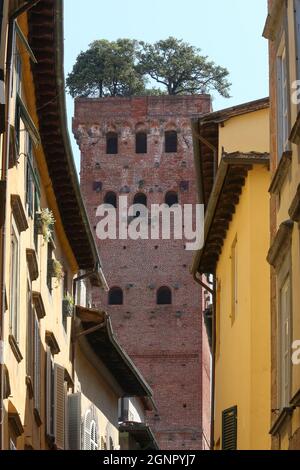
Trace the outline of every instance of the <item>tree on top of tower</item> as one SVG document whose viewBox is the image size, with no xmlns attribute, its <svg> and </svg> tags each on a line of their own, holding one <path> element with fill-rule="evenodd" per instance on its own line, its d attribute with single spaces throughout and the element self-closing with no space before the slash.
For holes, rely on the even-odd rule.
<svg viewBox="0 0 300 470">
<path fill-rule="evenodd" d="M 145 81 L 144 76 L 139 73 L 136 66 L 136 57 L 138 45 L 138 41 L 127 39 L 119 39 L 116 41 L 98 40 L 91 43 L 88 50 L 80 53 L 78 57 L 72 71 L 68 76 L 66 82 L 67 86 L 72 97 L 90 97 L 99 98 L 107 96 L 130 96 L 143 93 L 145 89 Z"/>
<path fill-rule="evenodd" d="M 229 73 L 227 69 L 217 65 L 213 62 L 208 60 L 208 57 L 200 54 L 201 50 L 183 41 L 173 37 L 169 37 L 154 44 L 144 43 L 140 43 L 141 48 L 138 53 L 138 68 L 141 74 L 147 75 L 153 80 L 161 85 L 165 86 L 169 95 L 190 94 L 208 93 L 212 90 L 216 90 L 221 95 L 225 97 L 230 97 L 229 92 L 231 84 L 228 80 Z"/>
<path fill-rule="evenodd" d="M 217 65 L 206 56 L 202 56 L 199 49 L 173 37 L 151 44 L 128 39 L 120 39 L 116 41 L 98 40 L 93 42 L 87 51 L 80 53 L 73 68 L 72 72 L 68 75 L 66 83 L 72 97 L 88 97 L 99 98 L 109 96 L 160 95 L 167 94 L 171 95 L 208 93 L 214 89 L 223 96 L 228 98 L 231 84 L 228 80 L 229 73 L 227 69 Z M 149 81 L 158 83 L 158 87 L 147 89 L 146 85 Z"/>
</svg>

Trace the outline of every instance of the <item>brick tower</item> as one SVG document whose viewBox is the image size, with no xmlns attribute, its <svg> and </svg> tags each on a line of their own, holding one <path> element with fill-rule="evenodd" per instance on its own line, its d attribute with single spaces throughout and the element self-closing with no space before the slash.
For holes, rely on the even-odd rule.
<svg viewBox="0 0 300 470">
<path fill-rule="evenodd" d="M 114 328 L 120 341 L 154 391 L 154 397 L 158 410 L 148 418 L 162 449 L 169 450 L 196 450 L 203 448 L 203 410 L 209 408 L 209 403 L 203 403 L 203 396 L 209 397 L 209 382 L 203 382 L 203 359 L 209 361 L 200 312 L 200 288 L 193 281 L 189 271 L 194 252 L 185 251 L 184 240 L 138 240 L 98 240 L 104 268 L 111 290 L 110 295 L 95 293 L 94 303 L 105 305 L 111 316 Z M 104 202 L 114 205 L 120 195 L 127 195 L 130 206 L 133 202 L 146 203 L 149 209 L 151 204 L 174 203 L 186 204 L 196 203 L 196 181 L 194 168 L 191 118 L 199 116 L 210 111 L 210 98 L 207 94 L 197 96 L 76 99 L 73 130 L 81 151 L 81 187 L 92 225 L 95 230 L 99 220 L 96 216 L 97 207 Z"/>
</svg>

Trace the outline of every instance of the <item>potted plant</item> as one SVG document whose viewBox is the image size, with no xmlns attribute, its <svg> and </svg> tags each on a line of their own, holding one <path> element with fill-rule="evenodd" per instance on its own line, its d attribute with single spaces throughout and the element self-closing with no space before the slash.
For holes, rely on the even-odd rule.
<svg viewBox="0 0 300 470">
<path fill-rule="evenodd" d="M 63 312 L 64 316 L 68 317 L 72 317 L 73 315 L 74 307 L 75 303 L 73 298 L 68 292 L 63 299 Z"/>
<path fill-rule="evenodd" d="M 49 268 L 51 276 L 51 277 L 56 278 L 58 284 L 58 286 L 60 282 L 64 277 L 64 270 L 62 265 L 59 261 L 55 259 L 51 259 L 50 261 L 49 259 Z"/>
<path fill-rule="evenodd" d="M 36 221 L 38 229 L 38 233 L 42 235 L 45 242 L 47 243 L 51 240 L 55 221 L 52 211 L 47 208 L 45 208 L 35 215 L 37 217 Z"/>
</svg>

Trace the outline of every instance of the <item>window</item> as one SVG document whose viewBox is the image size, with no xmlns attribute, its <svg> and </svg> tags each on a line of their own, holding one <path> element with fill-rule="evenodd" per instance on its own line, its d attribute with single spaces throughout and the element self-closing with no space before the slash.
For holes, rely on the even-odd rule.
<svg viewBox="0 0 300 470">
<path fill-rule="evenodd" d="M 84 429 L 83 444 L 84 450 L 97 450 L 99 449 L 98 438 L 98 427 L 96 422 L 94 418 L 93 419 L 93 414 L 91 410 L 88 410 L 85 415 L 83 426 L 84 424 Z"/>
<path fill-rule="evenodd" d="M 136 204 L 143 205 L 147 207 L 147 196 L 143 193 L 139 193 L 134 196 L 134 200 L 133 203 Z"/>
<path fill-rule="evenodd" d="M 109 305 L 123 305 L 123 293 L 122 289 L 118 287 L 113 287 L 109 292 Z"/>
<path fill-rule="evenodd" d="M 277 57 L 277 75 L 278 97 L 278 154 L 280 160 L 283 153 L 288 149 L 289 141 L 289 100 L 288 77 L 286 47 L 283 45 L 280 52 Z"/>
<path fill-rule="evenodd" d="M 145 206 L 146 209 L 147 207 L 147 197 L 146 195 L 142 193 L 139 193 L 135 195 L 133 202 L 134 205 L 138 205 Z M 146 211 L 144 210 L 142 211 L 136 211 L 135 217 L 145 216 Z"/>
<path fill-rule="evenodd" d="M 175 192 L 168 192 L 165 197 L 165 203 L 170 207 L 174 206 L 172 205 L 177 205 L 179 201 L 178 200 L 178 194 Z"/>
<path fill-rule="evenodd" d="M 19 102 L 18 99 L 16 103 L 15 114 L 15 130 L 16 146 L 17 154 L 21 153 L 20 152 L 20 140 L 21 122 L 21 107 Z"/>
<path fill-rule="evenodd" d="M 34 317 L 33 320 L 34 332 L 33 330 L 34 351 L 34 375 L 33 379 L 34 389 L 34 409 L 40 413 L 40 406 L 41 384 L 41 347 L 40 330 L 39 321 L 37 317 L 35 310 L 33 313 Z"/>
<path fill-rule="evenodd" d="M 106 139 L 106 153 L 109 154 L 118 154 L 118 137 L 117 133 L 111 132 L 107 134 Z"/>
<path fill-rule="evenodd" d="M 46 431 L 47 435 L 51 440 L 56 448 L 60 450 L 64 450 L 66 446 L 65 444 L 66 432 L 66 405 L 67 389 L 65 379 L 65 369 L 61 366 L 54 363 L 50 348 L 51 347 L 47 347 L 46 368 Z"/>
<path fill-rule="evenodd" d="M 238 267 L 237 244 L 237 237 L 236 237 L 232 245 L 231 250 L 231 317 L 232 325 L 235 321 L 237 316 L 238 304 Z"/>
<path fill-rule="evenodd" d="M 26 133 L 26 137 L 27 143 L 26 141 L 27 148 L 26 155 L 27 159 L 26 160 L 26 202 L 29 216 L 33 218 L 34 208 L 34 175 L 33 160 L 32 145 L 32 141 L 28 133 Z"/>
<path fill-rule="evenodd" d="M 40 327 L 38 318 L 32 303 L 31 284 L 28 281 L 27 292 L 27 350 L 26 371 L 27 377 L 30 382 L 34 400 L 34 408 L 40 415 L 41 377 L 41 350 Z"/>
<path fill-rule="evenodd" d="M 178 143 L 178 139 L 177 132 L 175 131 L 169 131 L 165 132 L 165 152 L 168 153 L 176 153 L 177 151 Z"/>
<path fill-rule="evenodd" d="M 64 274 L 63 283 L 63 298 L 64 300 L 68 298 L 69 294 L 68 285 L 68 274 L 65 270 Z M 62 302 L 62 322 L 64 329 L 65 333 L 67 330 L 67 322 L 68 316 L 66 310 L 64 306 L 64 302 Z"/>
<path fill-rule="evenodd" d="M 160 305 L 171 305 L 172 303 L 172 293 L 169 287 L 161 287 L 157 292 L 157 304 Z"/>
<path fill-rule="evenodd" d="M 18 343 L 19 337 L 19 278 L 20 262 L 19 245 L 19 241 L 17 229 L 15 224 L 13 220 L 11 231 L 11 248 L 10 271 L 10 333 Z"/>
<path fill-rule="evenodd" d="M 237 407 L 233 407 L 224 411 L 222 414 L 222 450 L 234 451 L 237 450 Z"/>
<path fill-rule="evenodd" d="M 51 294 L 53 289 L 52 284 L 52 270 L 53 250 L 53 246 L 52 242 L 50 242 L 48 243 L 47 254 L 47 285 L 50 292 Z"/>
<path fill-rule="evenodd" d="M 291 293 L 290 278 L 288 274 L 279 289 L 279 385 L 280 383 L 279 396 L 280 408 L 282 409 L 289 406 L 291 395 Z"/>
<path fill-rule="evenodd" d="M 21 92 L 22 76 L 22 62 L 20 54 L 17 50 L 16 52 L 15 57 L 15 68 L 16 86 L 16 91 L 19 96 L 21 96 Z"/>
<path fill-rule="evenodd" d="M 147 152 L 147 133 L 145 132 L 138 132 L 136 135 L 136 153 L 139 154 L 146 154 Z"/>
<path fill-rule="evenodd" d="M 113 206 L 115 208 L 117 208 L 117 195 L 113 192 L 109 192 L 105 195 L 104 202 L 104 203 Z"/>
<path fill-rule="evenodd" d="M 98 450 L 99 445 L 98 444 L 98 437 L 97 426 L 95 421 L 92 421 L 91 428 L 91 450 Z"/>
</svg>

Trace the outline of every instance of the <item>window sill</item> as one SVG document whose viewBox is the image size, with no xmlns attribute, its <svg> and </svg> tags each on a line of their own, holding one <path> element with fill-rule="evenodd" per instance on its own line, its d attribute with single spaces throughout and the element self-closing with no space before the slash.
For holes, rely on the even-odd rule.
<svg viewBox="0 0 300 470">
<path fill-rule="evenodd" d="M 272 194 L 278 195 L 279 194 L 286 179 L 292 160 L 292 152 L 290 151 L 285 151 L 283 154 L 276 171 L 273 178 L 269 191 Z"/>
<path fill-rule="evenodd" d="M 274 423 L 271 429 L 269 434 L 274 437 L 279 434 L 283 426 L 286 424 L 287 420 L 291 418 L 294 412 L 295 408 L 296 407 L 287 407 L 282 410 L 277 418 Z"/>
<path fill-rule="evenodd" d="M 9 343 L 11 347 L 13 353 L 18 363 L 20 363 L 23 359 L 23 357 L 20 350 L 17 342 L 14 336 L 13 335 L 9 335 Z"/>
</svg>

